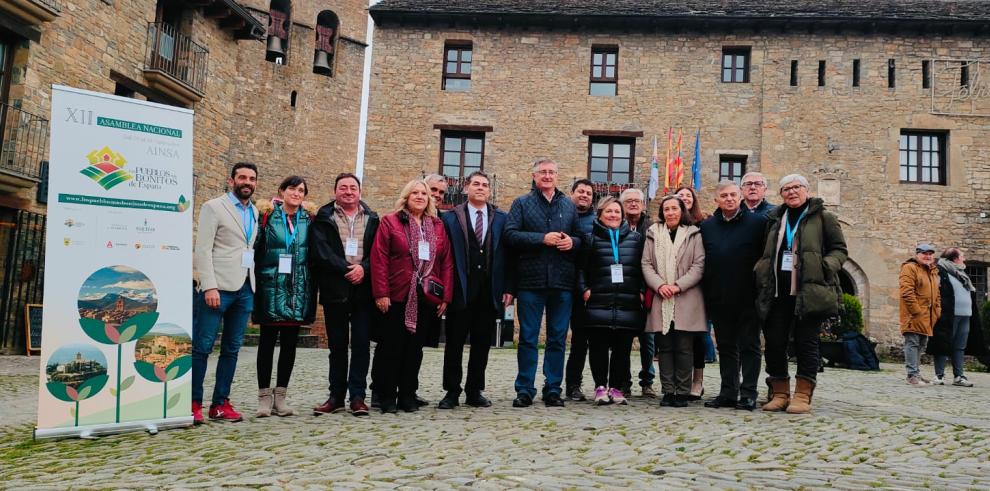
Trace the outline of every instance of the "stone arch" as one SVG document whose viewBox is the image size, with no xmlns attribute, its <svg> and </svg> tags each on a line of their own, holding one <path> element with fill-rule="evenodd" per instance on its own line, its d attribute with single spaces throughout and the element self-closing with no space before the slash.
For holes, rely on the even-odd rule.
<svg viewBox="0 0 990 491">
<path fill-rule="evenodd" d="M 847 293 L 857 297 L 861 302 L 863 309 L 864 329 L 868 331 L 870 324 L 870 300 L 869 279 L 865 271 L 853 259 L 847 259 L 843 264 L 839 274 L 839 278 L 843 293 Z"/>
</svg>

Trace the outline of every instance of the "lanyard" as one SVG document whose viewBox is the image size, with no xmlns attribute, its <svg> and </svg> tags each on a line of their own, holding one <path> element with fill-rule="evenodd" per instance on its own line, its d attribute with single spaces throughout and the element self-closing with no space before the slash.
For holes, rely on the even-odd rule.
<svg viewBox="0 0 990 491">
<path fill-rule="evenodd" d="M 793 239 L 797 231 L 799 225 L 801 221 L 807 212 L 807 207 L 801 214 L 798 218 L 792 230 L 792 228 L 788 219 L 787 214 L 789 211 L 785 213 L 784 219 L 785 221 L 786 244 L 788 249 L 792 249 L 792 245 Z"/>
<path fill-rule="evenodd" d="M 242 216 L 242 220 L 244 223 L 244 229 L 246 241 L 250 246 L 251 237 L 253 233 L 254 227 L 254 215 L 252 211 L 251 205 L 249 203 L 241 212 Z"/>
<path fill-rule="evenodd" d="M 611 247 L 614 259 L 616 264 L 620 264 L 619 257 L 619 251 L 618 247 L 619 235 L 619 230 L 608 230 L 610 238 Z"/>
<path fill-rule="evenodd" d="M 287 251 L 291 246 L 294 241 L 296 236 L 298 232 L 298 228 L 293 226 L 293 223 L 285 213 L 283 208 L 282 212 L 283 216 L 286 223 L 286 232 L 285 237 L 286 247 Z M 296 209 L 295 216 L 296 222 L 298 225 L 300 214 L 300 210 Z"/>
</svg>

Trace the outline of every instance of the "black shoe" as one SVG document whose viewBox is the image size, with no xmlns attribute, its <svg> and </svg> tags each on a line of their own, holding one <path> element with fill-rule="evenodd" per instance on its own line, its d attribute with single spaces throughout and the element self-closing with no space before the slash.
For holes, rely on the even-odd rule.
<svg viewBox="0 0 990 491">
<path fill-rule="evenodd" d="M 419 407 L 423 407 L 429 405 L 429 401 L 426 400 L 422 398 L 415 394 L 414 395 L 415 402 L 418 406 Z"/>
<path fill-rule="evenodd" d="M 737 407 L 737 403 L 735 399 L 723 398 L 722 396 L 718 396 L 714 398 L 709 400 L 704 403 L 704 407 L 709 408 L 730 408 Z"/>
<path fill-rule="evenodd" d="M 660 407 L 673 407 L 674 399 L 674 395 L 670 393 L 664 393 L 661 398 L 660 403 Z"/>
<path fill-rule="evenodd" d="M 532 398 L 527 394 L 519 393 L 512 403 L 512 406 L 516 408 L 523 408 L 531 406 L 533 402 Z"/>
<path fill-rule="evenodd" d="M 755 398 L 741 397 L 735 407 L 735 409 L 752 411 L 756 409 L 757 403 Z"/>
<path fill-rule="evenodd" d="M 420 406 L 414 397 L 410 398 L 400 398 L 398 405 L 398 408 L 408 413 L 415 412 L 419 410 Z"/>
<path fill-rule="evenodd" d="M 705 392 L 703 387 L 699 395 L 690 394 L 690 393 L 687 395 L 683 397 L 685 397 L 687 401 L 696 401 L 701 400 Z"/>
<path fill-rule="evenodd" d="M 437 407 L 440 409 L 452 409 L 459 406 L 459 396 L 452 393 L 448 392 L 443 399 L 439 402 Z"/>
<path fill-rule="evenodd" d="M 549 393 L 543 400 L 546 407 L 564 407 L 565 403 L 559 394 L 553 393 Z"/>
<path fill-rule="evenodd" d="M 567 389 L 566 393 L 568 398 L 573 401 L 585 401 L 587 399 L 580 386 L 576 386 Z"/>
<path fill-rule="evenodd" d="M 370 405 L 371 408 L 380 408 L 381 404 L 379 398 L 380 396 L 375 392 L 371 392 Z"/>
<path fill-rule="evenodd" d="M 466 396 L 466 404 L 473 407 L 482 408 L 490 407 L 492 404 L 490 400 L 485 397 L 480 393 L 474 394 L 470 394 Z"/>
<path fill-rule="evenodd" d="M 671 407 L 680 408 L 688 407 L 688 396 L 684 395 L 675 395 Z"/>
<path fill-rule="evenodd" d="M 379 400 L 379 408 L 382 414 L 386 414 L 390 413 L 395 415 L 398 411 L 397 405 L 394 403 L 381 403 Z"/>
</svg>

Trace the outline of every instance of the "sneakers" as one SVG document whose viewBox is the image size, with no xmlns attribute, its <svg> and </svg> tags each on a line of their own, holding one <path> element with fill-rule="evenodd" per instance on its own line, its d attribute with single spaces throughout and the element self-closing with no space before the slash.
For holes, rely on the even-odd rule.
<svg viewBox="0 0 990 491">
<path fill-rule="evenodd" d="M 909 376 L 907 379 L 907 384 L 920 387 L 929 385 L 929 382 L 928 382 L 919 376 Z"/>
<path fill-rule="evenodd" d="M 209 419 L 214 420 L 233 422 L 239 422 L 243 419 L 240 413 L 237 412 L 232 406 L 228 398 L 221 404 L 212 404 L 209 411 Z"/>
<path fill-rule="evenodd" d="M 567 392 L 567 396 L 570 400 L 575 401 L 586 401 L 587 399 L 580 386 L 570 388 Z"/>
<path fill-rule="evenodd" d="M 610 388 L 609 391 L 609 399 L 614 403 L 620 405 L 627 405 L 627 400 L 622 391 L 614 388 Z"/>
<path fill-rule="evenodd" d="M 600 386 L 595 389 L 594 399 L 595 405 L 606 405 L 611 402 L 609 396 L 608 392 L 604 386 Z"/>
<path fill-rule="evenodd" d="M 965 376 L 960 376 L 955 378 L 952 385 L 956 386 L 967 387 L 973 387 L 973 383 L 969 382 Z"/>
<path fill-rule="evenodd" d="M 934 379 L 931 383 L 933 385 L 945 385 L 944 382 L 944 378 L 941 376 L 936 375 Z"/>
<path fill-rule="evenodd" d="M 642 386 L 642 397 L 647 398 L 653 398 L 653 399 L 657 398 L 657 393 L 652 385 L 647 386 Z"/>
<path fill-rule="evenodd" d="M 205 421 L 203 416 L 201 403 L 193 401 L 192 404 L 192 409 L 193 421 L 194 425 L 202 425 Z"/>
</svg>

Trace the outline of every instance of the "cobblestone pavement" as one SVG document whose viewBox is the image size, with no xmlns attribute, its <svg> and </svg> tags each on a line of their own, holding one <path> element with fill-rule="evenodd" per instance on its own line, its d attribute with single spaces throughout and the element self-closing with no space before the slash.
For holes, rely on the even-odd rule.
<svg viewBox="0 0 990 491">
<path fill-rule="evenodd" d="M 0 488 L 195 488 L 208 487 L 318 489 L 327 488 L 460 488 L 499 489 L 509 487 L 537 489 L 588 488 L 797 489 L 801 488 L 990 489 L 990 374 L 972 373 L 975 388 L 906 386 L 898 365 L 885 365 L 878 374 L 833 369 L 821 374 L 812 416 L 705 409 L 698 404 L 686 409 L 660 408 L 655 400 L 634 398 L 628 407 L 596 407 L 588 403 L 568 403 L 566 408 L 512 408 L 515 350 L 493 351 L 488 374 L 492 408 L 442 411 L 432 406 L 417 413 L 355 418 L 345 413 L 312 417 L 307 409 L 325 399 L 326 352 L 300 349 L 289 398 L 301 415 L 164 431 L 154 436 L 136 433 L 97 439 L 32 442 L 38 358 L 0 357 Z M 247 415 L 255 408 L 254 349 L 242 351 L 232 401 Z M 426 350 L 420 394 L 435 402 L 443 395 L 440 386 L 442 351 Z M 717 393 L 717 365 L 707 366 L 707 394 Z"/>
</svg>

